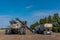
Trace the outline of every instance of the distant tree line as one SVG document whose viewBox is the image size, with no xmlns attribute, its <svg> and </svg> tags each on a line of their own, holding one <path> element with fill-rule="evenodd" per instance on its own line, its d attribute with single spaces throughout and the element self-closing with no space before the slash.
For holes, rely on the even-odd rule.
<svg viewBox="0 0 60 40">
<path fill-rule="evenodd" d="M 48 17 L 42 18 L 37 22 L 33 24 L 31 24 L 30 28 L 33 30 L 36 26 L 47 23 L 52 23 L 53 24 L 52 31 L 55 32 L 60 32 L 60 18 L 58 13 L 54 13 L 54 15 L 53 16 L 49 15 Z"/>
</svg>

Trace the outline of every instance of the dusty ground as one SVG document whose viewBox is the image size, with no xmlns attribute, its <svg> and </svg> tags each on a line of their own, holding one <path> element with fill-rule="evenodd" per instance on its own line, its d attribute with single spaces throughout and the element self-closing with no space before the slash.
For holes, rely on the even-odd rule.
<svg viewBox="0 0 60 40">
<path fill-rule="evenodd" d="M 18 34 L 14 35 L 5 35 L 4 32 L 0 32 L 0 40 L 60 40 L 60 33 L 53 33 L 53 35 L 47 35 L 35 34 L 29 34 L 29 32 L 25 35 L 16 35 Z"/>
</svg>

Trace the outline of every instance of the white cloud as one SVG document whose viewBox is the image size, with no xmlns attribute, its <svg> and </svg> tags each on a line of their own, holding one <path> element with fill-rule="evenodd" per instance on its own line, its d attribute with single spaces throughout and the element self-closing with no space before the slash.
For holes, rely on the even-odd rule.
<svg viewBox="0 0 60 40">
<path fill-rule="evenodd" d="M 27 6 L 24 8 L 29 9 L 33 6 L 31 5 Z"/>
</svg>

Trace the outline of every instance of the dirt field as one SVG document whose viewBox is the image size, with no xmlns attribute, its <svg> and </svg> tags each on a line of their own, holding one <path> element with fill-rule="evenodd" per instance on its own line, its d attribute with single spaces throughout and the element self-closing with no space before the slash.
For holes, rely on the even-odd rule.
<svg viewBox="0 0 60 40">
<path fill-rule="evenodd" d="M 0 32 L 0 40 L 60 40 L 60 33 L 53 33 L 53 35 L 47 35 L 35 34 L 29 34 L 29 32 L 25 35 L 16 35 L 18 34 L 14 35 L 5 35 L 4 32 Z"/>
<path fill-rule="evenodd" d="M 36 35 L 38 34 L 32 35 L 5 35 L 1 33 L 0 36 L 0 40 L 60 40 L 60 34 L 58 35 L 59 34 L 49 35 Z"/>
</svg>

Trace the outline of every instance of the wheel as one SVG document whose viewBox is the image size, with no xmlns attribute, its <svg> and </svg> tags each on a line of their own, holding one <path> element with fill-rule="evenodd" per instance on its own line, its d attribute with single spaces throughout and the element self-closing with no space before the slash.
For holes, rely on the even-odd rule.
<svg viewBox="0 0 60 40">
<path fill-rule="evenodd" d="M 45 30 L 43 34 L 46 35 L 47 34 Z"/>
<path fill-rule="evenodd" d="M 23 32 L 23 35 L 27 34 L 25 33 L 27 32 Z"/>
<path fill-rule="evenodd" d="M 17 34 L 18 33 L 18 29 L 13 29 L 12 27 L 11 32 L 13 34 Z"/>
<path fill-rule="evenodd" d="M 10 34 L 11 32 L 11 30 L 10 29 L 6 29 L 5 32 L 5 34 Z"/>
<path fill-rule="evenodd" d="M 23 35 L 27 34 L 26 33 L 26 28 L 23 28 Z"/>
<path fill-rule="evenodd" d="M 21 35 L 25 35 L 26 33 L 26 29 L 24 28 L 20 28 L 18 31 L 19 34 Z"/>
<path fill-rule="evenodd" d="M 24 32 L 23 28 L 21 28 L 20 33 L 22 36 L 23 34 L 23 30 Z"/>
<path fill-rule="evenodd" d="M 18 34 L 22 35 L 21 34 L 21 29 L 18 29 Z"/>
</svg>

